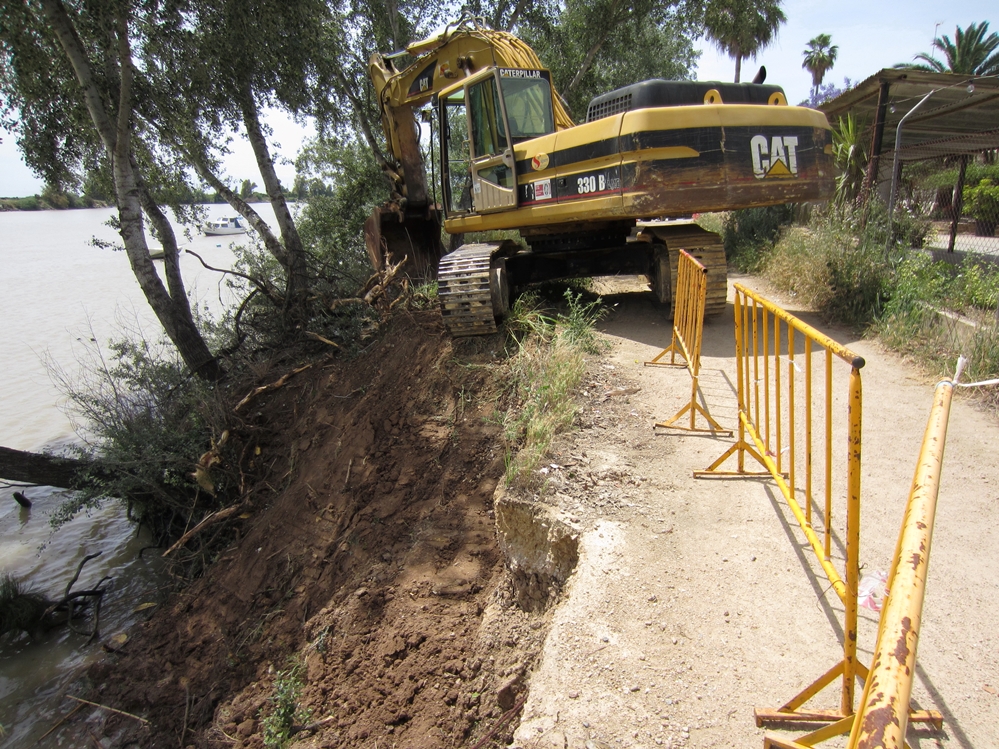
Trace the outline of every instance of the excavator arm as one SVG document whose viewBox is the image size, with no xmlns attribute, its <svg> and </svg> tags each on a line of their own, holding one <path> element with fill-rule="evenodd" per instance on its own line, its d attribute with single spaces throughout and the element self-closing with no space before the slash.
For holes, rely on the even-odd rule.
<svg viewBox="0 0 999 749">
<path fill-rule="evenodd" d="M 467 17 L 435 36 L 409 45 L 404 52 L 388 55 L 376 53 L 369 61 L 369 72 L 379 104 L 388 151 L 393 160 L 389 176 L 393 184 L 393 200 L 375 210 L 365 225 L 366 244 L 371 263 L 377 268 L 383 267 L 386 256 L 409 257 L 409 275 L 432 277 L 443 250 L 439 239 L 440 209 L 432 203 L 420 146 L 420 130 L 416 112 L 443 89 L 462 79 L 490 66 L 539 70 L 543 67 L 535 52 L 525 43 L 511 34 L 491 29 L 474 19 Z M 555 129 L 560 130 L 574 125 L 561 102 L 556 96 L 553 103 Z"/>
</svg>

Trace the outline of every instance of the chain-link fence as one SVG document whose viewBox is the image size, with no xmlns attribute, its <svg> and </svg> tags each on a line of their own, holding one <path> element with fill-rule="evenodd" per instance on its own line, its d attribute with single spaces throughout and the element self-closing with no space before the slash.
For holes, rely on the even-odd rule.
<svg viewBox="0 0 999 749">
<path fill-rule="evenodd" d="M 999 239 L 996 235 L 999 215 L 999 151 L 987 150 L 975 154 L 955 153 L 918 160 L 901 162 L 897 179 L 896 214 L 906 221 L 915 244 L 926 249 L 964 253 L 971 252 L 999 257 Z M 889 161 L 881 171 L 884 181 L 890 180 L 893 163 Z"/>
</svg>

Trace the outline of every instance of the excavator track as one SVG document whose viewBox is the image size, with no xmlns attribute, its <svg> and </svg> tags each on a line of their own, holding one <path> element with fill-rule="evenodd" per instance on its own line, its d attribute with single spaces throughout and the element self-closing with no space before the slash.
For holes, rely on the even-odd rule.
<svg viewBox="0 0 999 749">
<path fill-rule="evenodd" d="M 722 237 L 716 233 L 708 231 L 689 221 L 651 222 L 638 224 L 645 231 L 649 231 L 668 246 L 671 277 L 671 287 L 674 298 L 677 285 L 678 262 L 679 258 L 677 250 L 684 249 L 702 263 L 707 270 L 707 284 L 705 310 L 706 318 L 726 311 L 727 297 L 727 265 Z"/>
<path fill-rule="evenodd" d="M 497 313 L 494 304 L 494 292 L 489 282 L 493 276 L 493 256 L 501 247 L 503 243 L 478 243 L 464 245 L 440 259 L 438 274 L 438 295 L 445 325 L 454 337 L 486 335 L 497 331 L 496 319 Z"/>
</svg>

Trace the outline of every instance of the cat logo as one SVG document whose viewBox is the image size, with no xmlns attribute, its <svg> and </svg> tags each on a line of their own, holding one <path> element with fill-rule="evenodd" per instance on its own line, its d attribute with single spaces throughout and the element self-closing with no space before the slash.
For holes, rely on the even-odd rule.
<svg viewBox="0 0 999 749">
<path fill-rule="evenodd" d="M 757 179 L 774 178 L 792 178 L 797 177 L 798 171 L 796 149 L 798 145 L 798 136 L 775 136 L 770 139 L 763 135 L 755 135 L 750 142 L 754 175 Z"/>
</svg>

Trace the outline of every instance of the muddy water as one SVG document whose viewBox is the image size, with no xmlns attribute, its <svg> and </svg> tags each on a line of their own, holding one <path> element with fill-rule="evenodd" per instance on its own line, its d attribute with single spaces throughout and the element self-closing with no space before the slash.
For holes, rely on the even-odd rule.
<svg viewBox="0 0 999 749">
<path fill-rule="evenodd" d="M 50 374 L 52 364 L 73 379 L 81 372 L 78 361 L 94 354 L 124 327 L 158 335 L 159 328 L 132 275 L 124 252 L 93 246 L 92 239 L 116 241 L 116 232 L 105 224 L 113 209 L 0 213 L 0 445 L 25 450 L 58 449 L 77 439 L 65 399 Z M 52 534 L 48 516 L 60 503 L 63 493 L 49 488 L 22 489 L 34 504 L 30 510 L 21 510 L 12 497 L 13 487 L 0 484 L 0 571 L 29 582 L 31 588 L 54 599 L 61 595 L 83 556 L 100 551 L 103 555 L 87 564 L 74 590 L 92 588 L 104 575 L 113 577 L 100 614 L 103 640 L 125 629 L 143 615 L 133 611 L 142 602 L 160 600 L 159 591 L 166 582 L 155 550 L 138 553 L 146 544 L 116 504 L 79 518 Z M 0 724 L 5 728 L 0 747 L 29 746 L 73 705 L 62 696 L 80 668 L 101 654 L 99 643 L 86 646 L 86 638 L 61 627 L 37 639 L 0 640 Z M 205 270 L 197 259 L 186 254 L 182 261 L 187 290 L 200 307 L 217 314 L 232 298 L 219 273 Z M 231 243 L 245 238 L 195 235 L 182 246 L 198 253 L 211 267 L 229 267 L 233 258 Z M 209 206 L 209 218 L 230 214 L 228 208 Z M 273 225 L 269 205 L 256 206 Z"/>
</svg>

